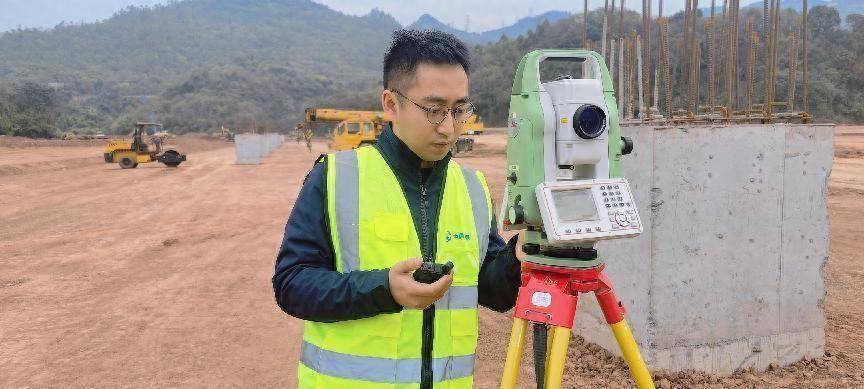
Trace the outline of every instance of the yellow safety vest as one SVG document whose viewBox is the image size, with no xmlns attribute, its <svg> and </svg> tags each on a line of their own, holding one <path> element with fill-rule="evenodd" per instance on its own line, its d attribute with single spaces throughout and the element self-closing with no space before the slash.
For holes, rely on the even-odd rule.
<svg viewBox="0 0 864 389">
<path fill-rule="evenodd" d="M 451 161 L 447 167 L 438 224 L 435 261 L 439 263 L 454 262 L 454 281 L 446 295 L 435 303 L 432 373 L 434 388 L 471 388 L 473 381 L 474 356 L 478 334 L 477 307 L 478 273 L 487 248 L 492 214 L 488 190 L 483 175 Z M 344 273 L 356 270 L 385 269 L 404 259 L 423 257 L 407 200 L 395 174 L 375 147 L 362 148 L 331 154 L 327 156 L 326 198 L 337 271 Z M 401 312 L 332 323 L 306 322 L 298 372 L 300 388 L 418 388 L 421 380 L 422 310 L 405 308 Z"/>
</svg>

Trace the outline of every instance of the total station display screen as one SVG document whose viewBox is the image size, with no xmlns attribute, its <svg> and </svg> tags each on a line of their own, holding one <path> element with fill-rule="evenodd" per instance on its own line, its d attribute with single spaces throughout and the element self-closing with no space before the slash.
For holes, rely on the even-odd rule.
<svg viewBox="0 0 864 389">
<path fill-rule="evenodd" d="M 590 188 L 585 189 L 567 190 L 554 190 L 551 192 L 558 215 L 561 222 L 575 222 L 580 221 L 595 220 L 599 218 L 592 193 Z"/>
</svg>

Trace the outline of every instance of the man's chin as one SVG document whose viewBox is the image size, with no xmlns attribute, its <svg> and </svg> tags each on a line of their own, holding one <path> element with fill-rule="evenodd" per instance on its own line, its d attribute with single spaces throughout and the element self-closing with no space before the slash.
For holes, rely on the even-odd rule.
<svg viewBox="0 0 864 389">
<path fill-rule="evenodd" d="M 442 151 L 431 151 L 422 157 L 423 160 L 429 162 L 436 162 L 441 160 L 446 156 L 449 151 L 449 149 Z"/>
</svg>

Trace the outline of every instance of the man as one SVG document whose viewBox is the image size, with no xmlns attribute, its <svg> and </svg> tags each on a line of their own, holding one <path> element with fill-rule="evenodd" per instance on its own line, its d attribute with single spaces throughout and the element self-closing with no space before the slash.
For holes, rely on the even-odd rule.
<svg viewBox="0 0 864 389">
<path fill-rule="evenodd" d="M 300 388 L 471 388 L 477 336 L 477 304 L 502 312 L 514 307 L 519 283 L 520 265 L 515 255 L 516 237 L 506 245 L 498 233 L 484 176 L 452 161 L 449 151 L 458 136 L 460 126 L 474 111 L 468 97 L 469 60 L 467 47 L 451 35 L 436 31 L 397 30 L 384 60 L 384 88 L 380 101 L 393 127 L 385 129 L 374 146 L 328 155 L 310 171 L 286 226 L 284 238 L 277 259 L 273 285 L 277 303 L 287 313 L 306 321 L 298 371 Z M 453 272 L 430 284 L 418 283 L 411 274 L 425 262 L 454 263 Z"/>
<path fill-rule="evenodd" d="M 304 124 L 302 123 L 298 123 L 295 127 L 295 140 L 298 145 L 304 136 Z"/>
<path fill-rule="evenodd" d="M 304 136 L 307 147 L 307 148 L 311 153 L 311 143 L 313 135 L 312 129 L 308 127 L 305 131 Z"/>
</svg>

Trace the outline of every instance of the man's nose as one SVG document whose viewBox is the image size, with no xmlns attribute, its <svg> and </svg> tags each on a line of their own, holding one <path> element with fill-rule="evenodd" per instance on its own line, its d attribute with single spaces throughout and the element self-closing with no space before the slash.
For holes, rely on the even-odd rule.
<svg viewBox="0 0 864 389">
<path fill-rule="evenodd" d="M 452 111 L 448 111 L 444 119 L 437 127 L 437 131 L 443 135 L 447 135 L 449 137 L 454 133 L 456 128 L 455 115 Z"/>
</svg>

